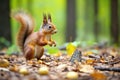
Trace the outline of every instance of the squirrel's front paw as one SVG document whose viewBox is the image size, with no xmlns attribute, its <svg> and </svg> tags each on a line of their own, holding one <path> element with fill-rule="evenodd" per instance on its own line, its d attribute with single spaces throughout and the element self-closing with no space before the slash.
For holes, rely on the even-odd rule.
<svg viewBox="0 0 120 80">
<path fill-rule="evenodd" d="M 55 48 L 56 44 L 54 41 L 51 41 L 52 44 Z"/>
<path fill-rule="evenodd" d="M 47 43 L 51 46 L 54 46 L 55 48 L 56 44 L 54 41 L 52 41 Z"/>
<path fill-rule="evenodd" d="M 55 48 L 56 45 L 56 42 L 52 41 L 52 42 Z"/>
<path fill-rule="evenodd" d="M 48 42 L 48 45 L 51 46 L 53 45 L 52 42 Z"/>
</svg>

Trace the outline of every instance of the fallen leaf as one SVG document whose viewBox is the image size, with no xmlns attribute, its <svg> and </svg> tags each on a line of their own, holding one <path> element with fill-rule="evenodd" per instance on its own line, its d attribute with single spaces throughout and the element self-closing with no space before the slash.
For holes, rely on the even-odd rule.
<svg viewBox="0 0 120 80">
<path fill-rule="evenodd" d="M 107 79 L 106 75 L 101 72 L 97 71 L 95 71 L 89 75 L 92 76 L 94 80 L 107 80 Z"/>
<path fill-rule="evenodd" d="M 96 61 L 92 59 L 87 59 L 86 62 L 86 64 L 91 65 Z"/>
<path fill-rule="evenodd" d="M 90 65 L 85 65 L 87 64 L 83 65 L 80 65 L 80 67 L 79 71 L 87 73 L 93 73 L 94 72 L 94 68 Z"/>
<path fill-rule="evenodd" d="M 88 56 L 94 53 L 91 51 L 87 51 L 83 53 L 84 56 Z"/>
<path fill-rule="evenodd" d="M 71 43 L 68 43 L 67 47 L 66 48 L 68 56 L 72 56 L 73 52 L 76 50 L 76 46 Z"/>
<path fill-rule="evenodd" d="M 57 66 L 57 70 L 62 71 L 66 68 L 67 68 L 67 64 L 59 64 L 61 65 Z"/>
<path fill-rule="evenodd" d="M 112 56 L 116 57 L 118 53 L 117 51 L 111 50 L 109 51 L 111 52 L 109 52 L 111 56 Z"/>
</svg>

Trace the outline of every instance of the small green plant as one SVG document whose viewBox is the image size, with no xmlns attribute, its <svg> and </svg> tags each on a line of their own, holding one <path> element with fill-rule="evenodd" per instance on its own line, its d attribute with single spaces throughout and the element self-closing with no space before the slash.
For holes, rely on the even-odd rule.
<svg viewBox="0 0 120 80">
<path fill-rule="evenodd" d="M 0 37 L 0 50 L 6 47 L 9 47 L 10 46 L 10 42 L 3 37 Z"/>
<path fill-rule="evenodd" d="M 59 52 L 59 49 L 54 47 L 49 47 L 51 48 L 47 48 L 48 53 L 50 54 L 54 54 Z"/>
<path fill-rule="evenodd" d="M 9 55 L 11 55 L 11 54 L 19 52 L 19 48 L 14 44 L 15 45 L 12 45 L 8 48 L 6 53 Z"/>
</svg>

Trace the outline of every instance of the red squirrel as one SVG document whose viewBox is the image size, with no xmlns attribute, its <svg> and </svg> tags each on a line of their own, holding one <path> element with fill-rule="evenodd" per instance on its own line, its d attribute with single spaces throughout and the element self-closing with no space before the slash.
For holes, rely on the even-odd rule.
<svg viewBox="0 0 120 80">
<path fill-rule="evenodd" d="M 51 36 L 56 33 L 57 33 L 57 31 L 56 27 L 52 22 L 51 16 L 49 13 L 48 16 L 45 14 L 43 14 L 43 20 L 40 30 L 36 32 L 34 32 L 34 27 L 35 27 L 33 18 L 28 14 L 27 14 L 24 12 L 16 12 L 13 16 L 20 24 L 21 25 L 19 30 L 18 32 L 17 39 L 17 43 L 22 53 L 24 53 L 25 57 L 27 60 L 31 59 L 35 57 L 35 58 L 40 59 L 42 56 L 44 52 L 44 48 L 43 48 L 45 45 L 56 46 L 55 40 L 54 42 L 51 37 Z"/>
</svg>

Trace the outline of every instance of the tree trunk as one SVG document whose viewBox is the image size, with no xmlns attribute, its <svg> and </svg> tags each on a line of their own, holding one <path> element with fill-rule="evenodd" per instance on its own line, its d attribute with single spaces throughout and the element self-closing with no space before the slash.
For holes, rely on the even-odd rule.
<svg viewBox="0 0 120 80">
<path fill-rule="evenodd" d="M 119 31 L 118 18 L 118 0 L 111 0 L 111 39 L 113 44 L 117 44 L 118 46 L 119 42 Z"/>
<path fill-rule="evenodd" d="M 99 28 L 98 25 L 98 0 L 94 0 L 94 15 L 95 13 L 94 20 L 94 30 L 95 40 L 98 41 Z"/>
<path fill-rule="evenodd" d="M 66 40 L 67 42 L 72 41 L 74 41 L 76 37 L 76 7 L 75 3 L 76 5 L 76 0 L 67 0 L 67 20 L 66 33 Z"/>
<path fill-rule="evenodd" d="M 11 42 L 11 34 L 10 21 L 10 5 L 9 4 L 10 0 L 1 0 L 0 3 L 0 37 L 3 37 L 7 40 Z"/>
</svg>

